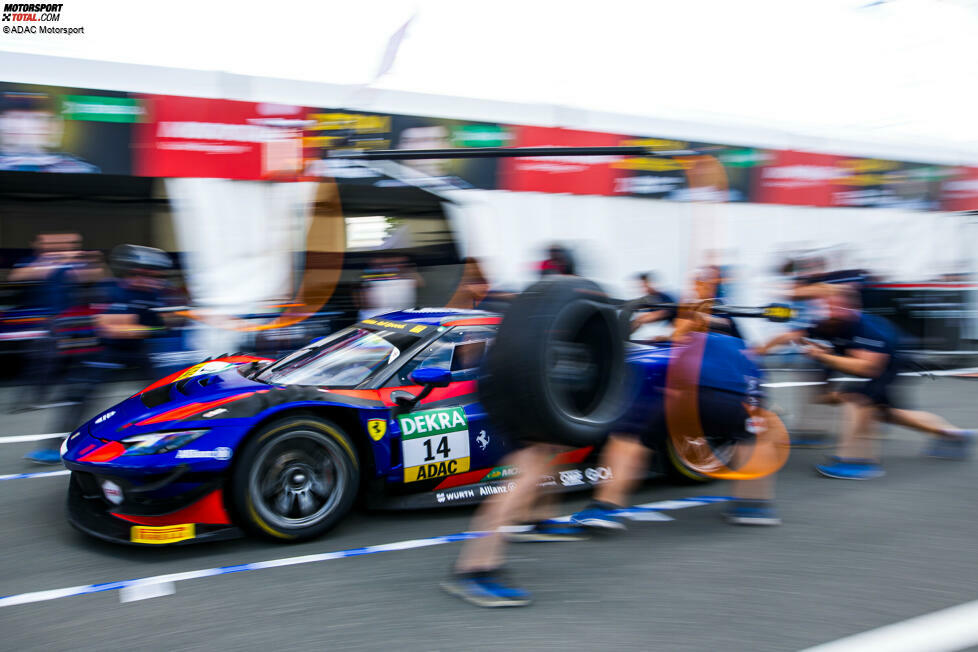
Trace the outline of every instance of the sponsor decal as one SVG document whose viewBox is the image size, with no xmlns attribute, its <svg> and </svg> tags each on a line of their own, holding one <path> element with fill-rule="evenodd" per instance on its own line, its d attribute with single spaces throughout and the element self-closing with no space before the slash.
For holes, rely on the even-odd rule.
<svg viewBox="0 0 978 652">
<path fill-rule="evenodd" d="M 422 324 L 415 324 L 403 322 L 398 322 L 387 320 L 370 318 L 362 320 L 357 326 L 363 325 L 403 331 L 415 334 L 422 333 L 428 330 L 430 326 Z"/>
<path fill-rule="evenodd" d="M 105 413 L 98 417 L 95 421 L 96 424 L 100 424 L 107 420 L 117 413 L 113 410 Z"/>
<path fill-rule="evenodd" d="M 202 415 L 205 418 L 212 418 L 218 415 L 229 411 L 227 408 L 218 408 L 207 412 Z"/>
<path fill-rule="evenodd" d="M 476 438 L 476 440 L 480 446 L 481 450 L 485 451 L 488 446 L 490 440 L 485 430 L 481 430 L 479 434 Z"/>
<path fill-rule="evenodd" d="M 402 433 L 401 440 L 405 482 L 412 482 L 465 472 L 470 469 L 469 435 L 467 419 L 463 408 L 453 408 L 422 411 L 399 416 L 398 421 Z"/>
<path fill-rule="evenodd" d="M 119 485 L 109 480 L 107 480 L 102 482 L 101 487 L 106 500 L 114 505 L 118 505 L 122 503 L 124 499 L 123 492 Z"/>
<path fill-rule="evenodd" d="M 592 484 L 598 484 L 612 479 L 612 470 L 608 467 L 597 467 L 593 468 L 588 468 L 584 471 L 584 475 L 588 482 Z"/>
<path fill-rule="evenodd" d="M 586 484 L 583 478 L 582 470 L 577 469 L 570 469 L 572 470 L 561 471 L 559 472 L 560 482 L 563 486 L 577 486 Z"/>
<path fill-rule="evenodd" d="M 373 441 L 380 441 L 386 433 L 387 429 L 387 421 L 384 419 L 371 419 L 367 421 L 367 430 L 370 436 Z"/>
<path fill-rule="evenodd" d="M 438 503 L 450 502 L 475 498 L 475 491 L 472 489 L 464 489 L 460 490 L 436 493 L 436 499 Z"/>
<path fill-rule="evenodd" d="M 517 476 L 519 472 L 518 468 L 514 466 L 504 466 L 502 467 L 497 467 L 490 471 L 484 479 L 487 480 L 495 480 L 508 478 Z"/>
<path fill-rule="evenodd" d="M 173 543 L 194 538 L 195 536 L 195 523 L 166 526 L 132 526 L 130 532 L 130 540 L 135 543 L 152 544 L 164 544 Z"/>
<path fill-rule="evenodd" d="M 218 361 L 211 361 L 202 363 L 192 366 L 179 375 L 174 381 L 175 382 L 198 375 L 203 375 L 219 373 L 235 366 L 233 363 Z"/>
<path fill-rule="evenodd" d="M 232 458 L 232 450 L 228 447 L 219 447 L 213 450 L 181 449 L 177 450 L 176 458 L 183 459 L 212 459 L 224 461 Z"/>
</svg>

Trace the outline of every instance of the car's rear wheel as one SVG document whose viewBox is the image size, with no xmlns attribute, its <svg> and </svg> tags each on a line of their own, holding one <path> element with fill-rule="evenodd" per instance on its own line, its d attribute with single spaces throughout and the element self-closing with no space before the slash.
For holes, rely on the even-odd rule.
<svg viewBox="0 0 978 652">
<path fill-rule="evenodd" d="M 239 521 L 250 532 L 276 540 L 295 542 L 318 537 L 336 525 L 349 510 L 355 500 L 359 485 L 359 461 L 352 441 L 336 424 L 324 419 L 308 416 L 297 416 L 269 424 L 246 443 L 237 460 L 231 479 L 231 502 Z"/>
</svg>

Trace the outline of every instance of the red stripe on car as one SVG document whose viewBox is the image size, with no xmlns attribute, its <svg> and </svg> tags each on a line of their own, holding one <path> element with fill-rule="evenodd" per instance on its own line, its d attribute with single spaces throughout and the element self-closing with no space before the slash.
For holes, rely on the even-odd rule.
<svg viewBox="0 0 978 652">
<path fill-rule="evenodd" d="M 567 464 L 577 464 L 585 460 L 595 448 L 592 446 L 581 448 L 557 454 L 550 462 L 551 466 L 555 466 Z"/>
<path fill-rule="evenodd" d="M 97 448 L 84 456 L 79 458 L 79 462 L 106 462 L 114 460 L 124 454 L 126 450 L 125 446 L 118 442 L 109 442 Z"/>
<path fill-rule="evenodd" d="M 441 490 L 478 482 L 485 478 L 492 469 L 481 469 L 447 477 L 440 484 L 436 486 L 434 490 Z"/>
<path fill-rule="evenodd" d="M 174 512 L 168 514 L 156 516 L 150 515 L 130 515 L 113 512 L 113 516 L 135 524 L 149 526 L 164 526 L 188 523 L 225 525 L 232 524 L 224 506 L 222 489 L 217 489 L 195 502 Z"/>
<path fill-rule="evenodd" d="M 146 419 L 135 424 L 138 426 L 146 425 L 182 419 L 227 403 L 248 397 L 255 393 L 254 391 L 200 403 L 193 403 L 170 410 L 156 416 Z"/>
</svg>

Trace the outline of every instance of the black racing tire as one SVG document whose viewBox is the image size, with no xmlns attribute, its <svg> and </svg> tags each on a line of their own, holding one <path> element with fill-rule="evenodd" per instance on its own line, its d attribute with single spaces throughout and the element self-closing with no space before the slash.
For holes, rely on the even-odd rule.
<svg viewBox="0 0 978 652">
<path fill-rule="evenodd" d="M 506 312 L 486 362 L 486 374 L 480 381 L 480 394 L 491 420 L 515 439 L 580 447 L 596 444 L 603 440 L 620 418 L 625 402 L 625 372 L 624 341 L 617 312 L 598 285 L 580 277 L 554 276 L 537 282 L 518 296 Z"/>
<path fill-rule="evenodd" d="M 250 533 L 280 542 L 299 542 L 319 537 L 335 526 L 348 512 L 356 499 L 360 482 L 359 461 L 355 446 L 349 436 L 333 422 L 315 416 L 297 415 L 273 422 L 265 426 L 246 442 L 237 458 L 231 477 L 229 502 L 238 524 Z"/>
</svg>

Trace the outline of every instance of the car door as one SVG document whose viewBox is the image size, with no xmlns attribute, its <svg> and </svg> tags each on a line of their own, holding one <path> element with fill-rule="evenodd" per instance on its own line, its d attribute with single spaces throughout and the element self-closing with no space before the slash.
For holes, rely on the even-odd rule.
<svg viewBox="0 0 978 652">
<path fill-rule="evenodd" d="M 434 480 L 439 484 L 446 478 L 492 467 L 507 450 L 506 444 L 494 431 L 478 398 L 477 383 L 483 360 L 495 334 L 495 326 L 457 326 L 421 351 L 388 381 L 387 387 L 410 387 L 413 392 L 418 390 L 409 377 L 416 369 L 437 367 L 452 371 L 452 381 L 448 387 L 435 390 L 431 395 L 411 410 L 397 415 L 391 426 L 399 434 L 402 464 L 401 479 L 405 484 Z"/>
</svg>

